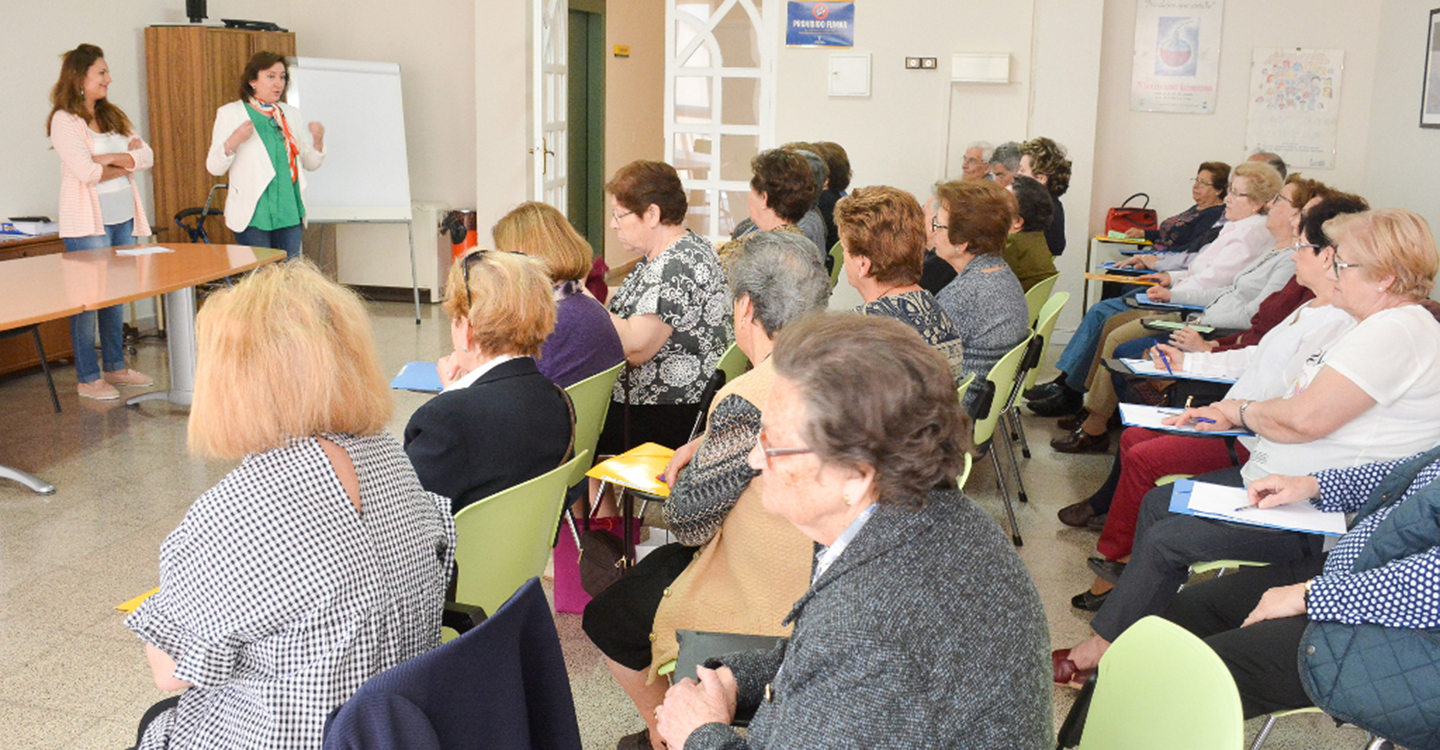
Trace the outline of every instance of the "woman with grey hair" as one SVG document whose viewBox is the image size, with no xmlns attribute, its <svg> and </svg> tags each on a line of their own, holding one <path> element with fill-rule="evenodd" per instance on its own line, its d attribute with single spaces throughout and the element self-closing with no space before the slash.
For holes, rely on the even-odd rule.
<svg viewBox="0 0 1440 750">
<path fill-rule="evenodd" d="M 647 722 L 645 729 L 620 739 L 618 748 L 661 748 L 655 728 L 655 711 L 665 696 L 666 684 L 655 670 L 677 656 L 676 629 L 782 635 L 789 631 L 780 623 L 807 586 L 812 549 L 808 539 L 779 517 L 766 512 L 761 504 L 759 485 L 745 458 L 760 432 L 761 410 L 775 376 L 769 356 L 774 338 L 786 325 L 825 305 L 829 295 L 828 275 L 813 261 L 811 244 L 798 234 L 761 231 L 746 237 L 732 257 L 730 280 L 733 295 L 736 343 L 756 367 L 720 390 L 711 409 L 706 434 L 678 449 L 664 476 L 672 491 L 664 509 L 667 524 L 680 541 L 652 551 L 626 575 L 587 605 L 582 623 L 587 634 L 606 656 L 610 670 Z"/>
<path fill-rule="evenodd" d="M 1051 690 L 1046 684 L 1048 627 L 1034 584 L 1000 527 L 954 486 L 967 449 L 969 425 L 958 408 L 944 359 L 908 327 L 892 319 L 826 312 L 789 325 L 775 342 L 775 376 L 749 466 L 760 471 L 764 508 L 786 519 L 817 545 L 810 587 L 784 621 L 795 625 L 790 639 L 773 650 L 727 654 L 698 669 L 699 683 L 684 679 L 671 688 L 657 713 L 659 731 L 670 748 L 865 748 L 884 747 L 1019 748 L 1035 750 L 1053 745 Z M 757 709 L 744 741 L 729 726 L 738 710 Z"/>
</svg>

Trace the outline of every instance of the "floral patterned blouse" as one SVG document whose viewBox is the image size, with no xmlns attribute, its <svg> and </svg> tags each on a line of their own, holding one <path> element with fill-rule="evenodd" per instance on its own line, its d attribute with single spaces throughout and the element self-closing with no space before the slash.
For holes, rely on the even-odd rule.
<svg viewBox="0 0 1440 750">
<path fill-rule="evenodd" d="M 674 329 L 655 357 L 628 372 L 631 405 L 697 404 L 712 372 L 733 338 L 731 294 L 714 247 L 701 236 L 688 231 L 653 259 L 641 259 L 613 296 L 610 311 L 621 318 L 652 314 Z M 625 378 L 620 379 L 612 393 L 612 401 L 624 403 Z"/>
</svg>

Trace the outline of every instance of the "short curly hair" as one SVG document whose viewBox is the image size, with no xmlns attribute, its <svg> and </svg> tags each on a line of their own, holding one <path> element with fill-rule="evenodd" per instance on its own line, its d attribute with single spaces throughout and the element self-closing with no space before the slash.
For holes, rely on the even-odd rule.
<svg viewBox="0 0 1440 750">
<path fill-rule="evenodd" d="M 842 246 L 847 254 L 868 258 L 871 263 L 869 276 L 879 283 L 902 285 L 918 283 L 922 275 L 926 237 L 924 213 L 914 196 L 905 191 L 890 186 L 868 186 L 859 188 L 837 202 L 833 216 Z"/>
<path fill-rule="evenodd" d="M 852 177 L 852 170 L 846 150 L 837 143 L 825 141 L 818 141 L 812 144 L 814 151 L 824 159 L 829 169 L 828 188 L 831 192 L 838 194 L 845 192 L 849 187 Z"/>
<path fill-rule="evenodd" d="M 669 226 L 680 226 L 685 219 L 688 208 L 688 201 L 681 181 L 674 167 L 664 162 L 643 160 L 638 160 L 621 167 L 604 187 L 604 191 L 613 195 L 617 203 L 629 211 L 642 215 L 650 205 L 656 205 L 660 212 L 660 223 Z"/>
<path fill-rule="evenodd" d="M 766 196 L 766 204 L 784 221 L 794 224 L 801 220 L 814 202 L 817 194 L 817 188 L 808 160 L 796 151 L 781 148 L 763 151 L 751 159 L 753 176 L 750 185 L 753 190 Z"/>
<path fill-rule="evenodd" d="M 947 240 L 954 246 L 967 245 L 966 252 L 973 255 L 991 254 L 998 255 L 1003 252 L 1008 234 L 1016 213 L 1014 198 L 1003 188 L 992 181 L 984 180 L 975 181 L 957 180 L 936 185 L 936 193 L 938 200 L 949 216 L 947 223 Z"/>
<path fill-rule="evenodd" d="M 893 319 L 840 312 L 816 312 L 785 326 L 776 340 L 773 355 L 776 374 L 795 386 L 805 407 L 806 421 L 799 434 L 821 462 L 854 467 L 873 466 L 877 503 L 912 509 L 924 507 L 933 488 L 954 488 L 970 445 L 968 420 L 959 407 L 949 364 L 913 329 Z"/>
<path fill-rule="evenodd" d="M 1045 185 L 1052 196 L 1058 198 L 1067 192 L 1071 177 L 1072 163 L 1066 156 L 1067 150 L 1048 137 L 1037 137 L 1020 144 L 1021 153 L 1030 157 L 1032 172 L 1036 175 L 1045 175 L 1046 179 Z"/>
</svg>

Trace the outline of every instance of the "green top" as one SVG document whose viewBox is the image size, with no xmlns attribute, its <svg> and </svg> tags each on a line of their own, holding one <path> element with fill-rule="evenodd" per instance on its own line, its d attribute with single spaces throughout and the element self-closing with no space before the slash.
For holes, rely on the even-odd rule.
<svg viewBox="0 0 1440 750">
<path fill-rule="evenodd" d="M 1052 256 L 1042 232 L 1021 232 L 1008 236 L 1002 256 L 1020 282 L 1022 289 L 1027 291 L 1040 281 L 1057 273 Z"/>
<path fill-rule="evenodd" d="M 304 208 L 301 200 L 298 182 L 290 180 L 290 168 L 284 135 L 280 129 L 278 121 L 259 112 L 247 103 L 246 110 L 269 156 L 276 174 L 259 198 L 249 227 L 266 231 L 290 227 L 300 224 L 304 217 Z"/>
</svg>

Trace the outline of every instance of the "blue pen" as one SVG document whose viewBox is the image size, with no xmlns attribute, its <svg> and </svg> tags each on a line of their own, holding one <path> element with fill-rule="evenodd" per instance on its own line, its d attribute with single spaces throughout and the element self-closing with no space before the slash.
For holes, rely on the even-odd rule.
<svg viewBox="0 0 1440 750">
<path fill-rule="evenodd" d="M 1173 376 L 1174 374 L 1169 362 L 1163 350 L 1157 347 L 1156 349 L 1168 373 Z"/>
<path fill-rule="evenodd" d="M 1195 422 L 1213 424 L 1217 422 L 1214 419 L 1197 416 L 1192 416 L 1191 420 Z M 1165 410 L 1160 413 L 1177 416 L 1183 414 L 1183 410 Z"/>
</svg>

